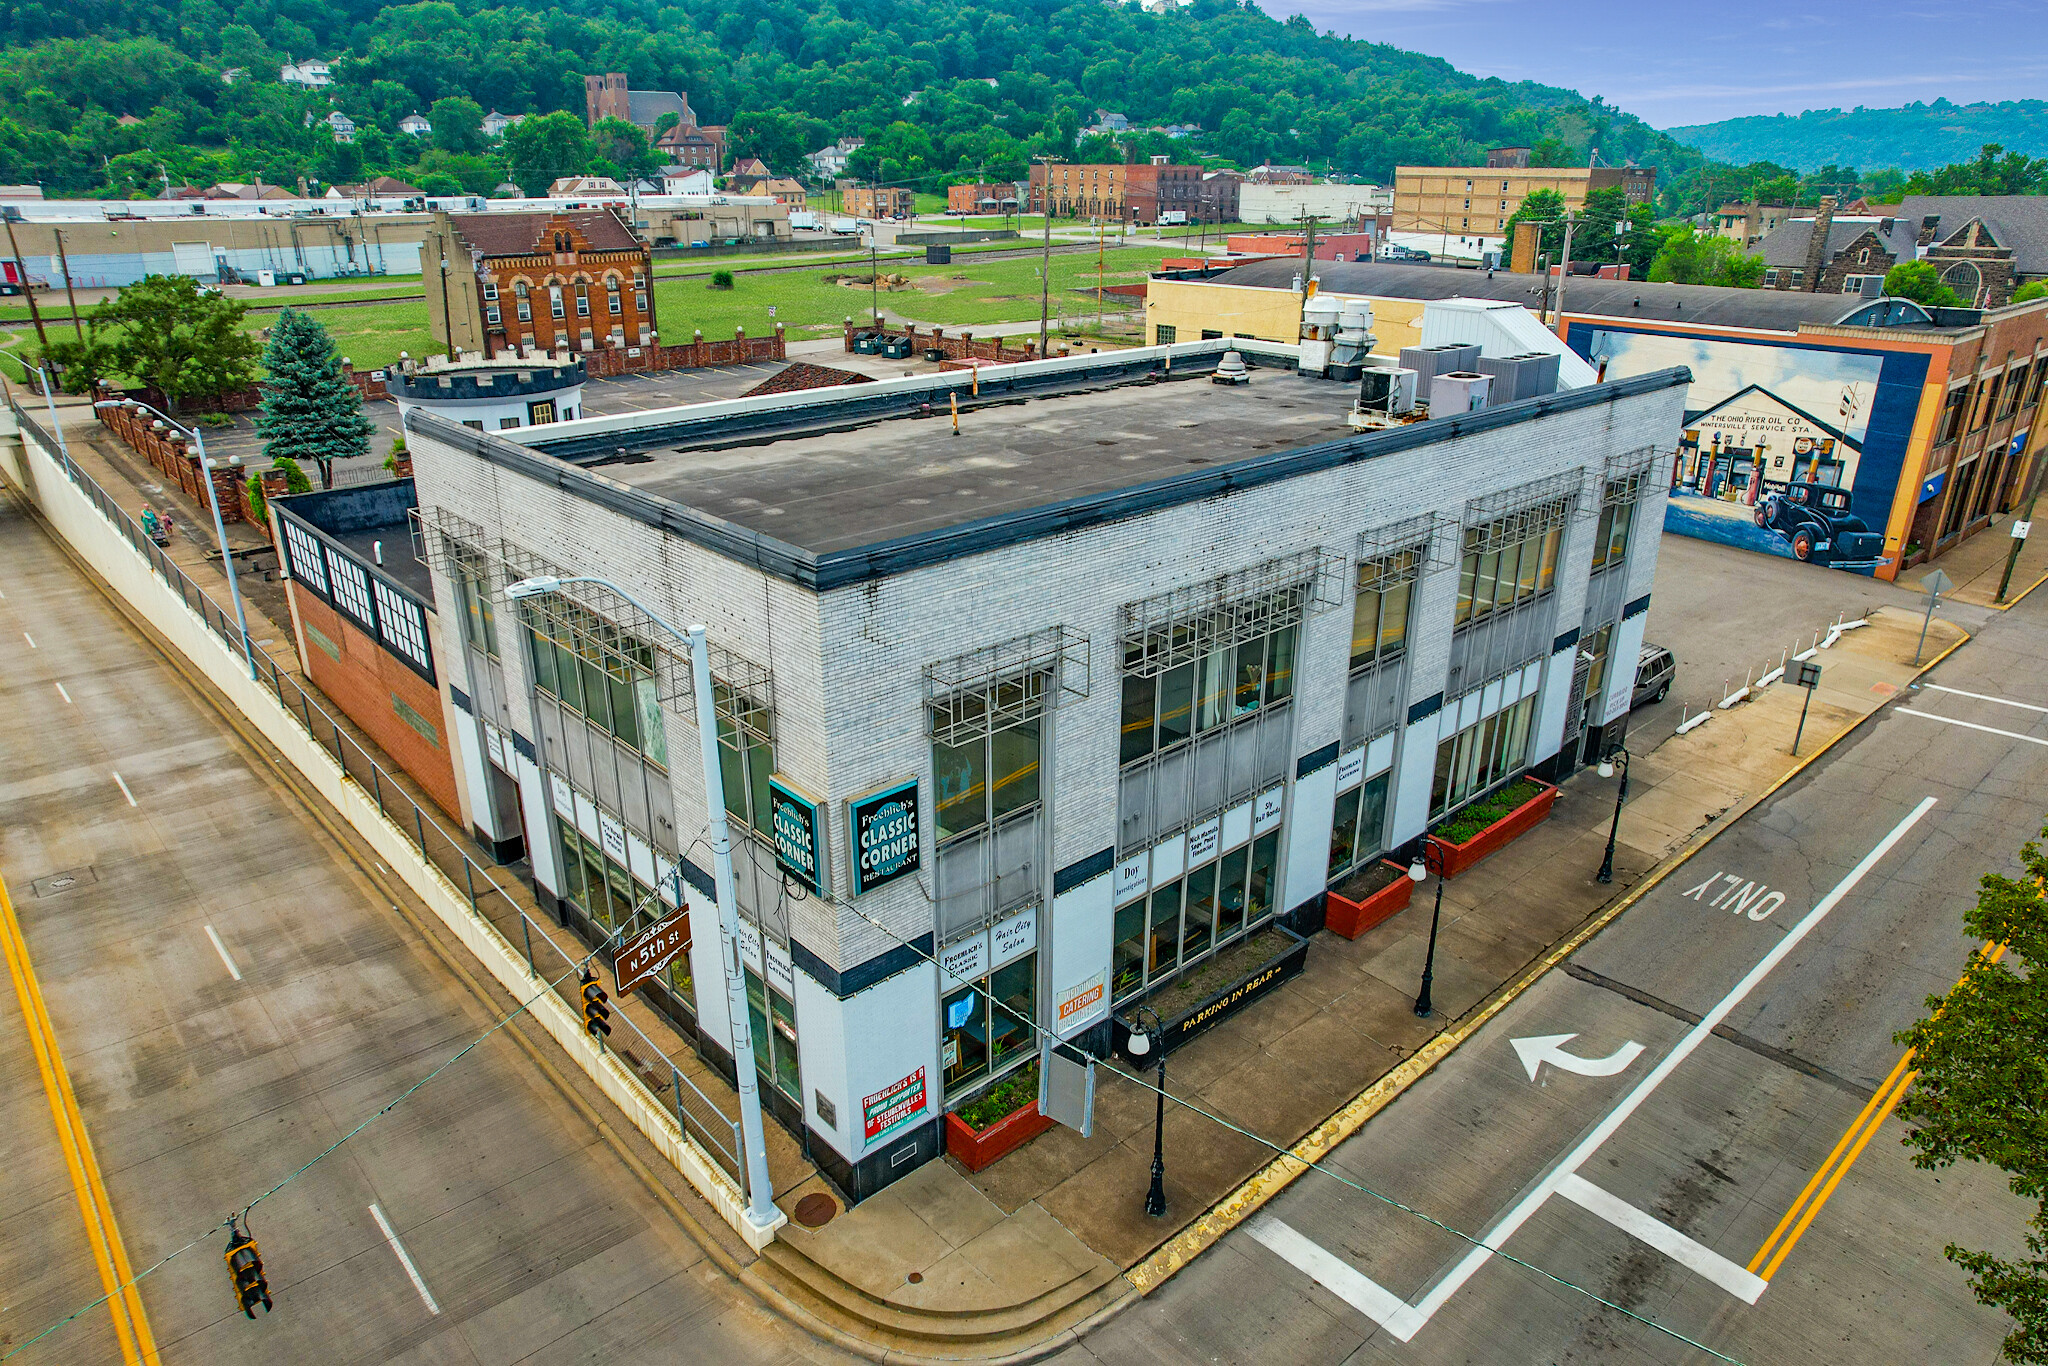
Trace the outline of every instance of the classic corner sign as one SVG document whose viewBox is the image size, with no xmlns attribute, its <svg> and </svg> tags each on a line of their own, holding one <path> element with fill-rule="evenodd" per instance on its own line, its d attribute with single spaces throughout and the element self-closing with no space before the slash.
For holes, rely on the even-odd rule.
<svg viewBox="0 0 2048 1366">
<path fill-rule="evenodd" d="M 823 841 L 818 802 L 787 781 L 781 774 L 770 777 L 771 826 L 778 865 L 808 890 L 822 894 Z"/>
<path fill-rule="evenodd" d="M 919 827 L 919 782 L 914 778 L 847 801 L 852 866 L 852 892 L 857 895 L 873 890 L 901 877 L 915 873 L 921 867 Z"/>
</svg>

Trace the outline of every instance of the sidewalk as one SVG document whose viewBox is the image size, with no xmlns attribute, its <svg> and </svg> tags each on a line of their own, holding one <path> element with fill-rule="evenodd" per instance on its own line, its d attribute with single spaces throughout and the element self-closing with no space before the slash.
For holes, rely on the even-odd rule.
<svg viewBox="0 0 2048 1366">
<path fill-rule="evenodd" d="M 2048 578 L 2048 527 L 2026 539 L 2013 569 L 2004 602 L 1994 600 L 2013 543 L 2009 531 L 2015 514 L 2000 514 L 1991 525 L 1930 562 L 1902 572 L 1899 582 L 1917 586 L 1922 578 L 1939 568 L 1956 584 L 1945 597 L 1988 607 L 2007 609 Z"/>
<path fill-rule="evenodd" d="M 769 1123 L 770 1166 L 789 1226 L 757 1260 L 721 1237 L 722 1261 L 773 1310 L 862 1355 L 906 1360 L 989 1359 L 1048 1350 L 1157 1285 L 1301 1170 L 1268 1147 L 1181 1107 L 1168 1106 L 1165 1134 L 1167 1217 L 1143 1215 L 1152 1146 L 1153 1096 L 1109 1067 L 1101 1073 L 1093 1137 L 1056 1127 L 974 1176 L 949 1159 L 933 1163 L 847 1211 L 786 1129 Z M 1434 984 L 1437 1015 L 1424 1021 L 1413 1014 L 1436 884 L 1421 886 L 1409 908 L 1354 941 L 1316 934 L 1302 975 L 1175 1053 L 1167 1065 L 1168 1090 L 1284 1149 L 1313 1134 L 1319 1151 L 1343 1137 L 1433 1061 L 1480 1013 L 1529 980 L 1566 941 L 1672 857 L 1726 824 L 1801 764 L 1788 753 L 1804 697 L 1781 681 L 1682 736 L 1638 734 L 1611 886 L 1596 882 L 1617 786 L 1586 771 L 1566 782 L 1550 820 L 1446 886 Z M 1808 759 L 1911 681 L 1920 614 L 1887 607 L 1818 656 L 1823 667 L 1800 753 Z M 140 511 L 153 472 L 89 421 L 69 415 L 72 456 L 130 511 Z M 173 509 L 181 528 L 172 556 L 203 582 L 219 584 L 220 568 L 195 507 L 167 488 L 146 500 Z M 709 1094 L 731 1110 L 734 1094 L 655 1013 L 633 1000 L 618 1005 Z M 281 661 L 293 657 L 281 586 L 246 578 L 253 632 Z M 1929 660 L 1964 637 L 1961 629 L 1936 617 L 1927 642 Z M 542 919 L 516 876 L 500 877 L 521 907 Z M 1373 1104 L 1356 1102 L 1379 1083 Z"/>
</svg>

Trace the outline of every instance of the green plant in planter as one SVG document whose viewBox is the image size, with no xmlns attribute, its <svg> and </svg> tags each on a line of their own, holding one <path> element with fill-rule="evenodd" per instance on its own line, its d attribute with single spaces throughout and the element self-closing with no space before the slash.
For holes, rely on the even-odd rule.
<svg viewBox="0 0 2048 1366">
<path fill-rule="evenodd" d="M 280 456 L 273 460 L 272 467 L 286 471 L 287 493 L 297 494 L 311 491 L 313 486 L 309 477 L 295 460 L 287 456 Z"/>
<path fill-rule="evenodd" d="M 406 454 L 408 450 L 404 437 L 400 435 L 394 439 L 382 464 L 387 471 L 396 474 L 399 459 Z"/>
<path fill-rule="evenodd" d="M 268 525 L 267 506 L 263 493 L 260 476 L 252 476 L 246 482 L 247 496 L 251 514 L 260 523 Z"/>
<path fill-rule="evenodd" d="M 977 1132 L 984 1131 L 997 1122 L 1035 1102 L 1039 1093 L 1038 1063 L 1032 1062 L 1014 1072 L 956 1111 L 959 1118 Z"/>
<path fill-rule="evenodd" d="M 1541 794 L 1543 787 L 1531 779 L 1524 777 L 1486 798 L 1469 806 L 1432 832 L 1438 838 L 1451 843 L 1464 843 L 1517 808 Z"/>
</svg>

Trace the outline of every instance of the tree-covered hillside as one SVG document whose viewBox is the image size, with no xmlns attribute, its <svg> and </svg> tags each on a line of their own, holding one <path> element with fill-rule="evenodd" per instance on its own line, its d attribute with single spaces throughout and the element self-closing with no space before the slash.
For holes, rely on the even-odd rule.
<svg viewBox="0 0 2048 1366">
<path fill-rule="evenodd" d="M 761 153 L 777 170 L 836 135 L 858 135 L 883 143 L 867 173 L 933 190 L 949 178 L 1022 176 L 1032 153 L 1103 155 L 1105 148 L 1078 136 L 1100 107 L 1127 115 L 1133 125 L 1195 124 L 1205 131 L 1194 143 L 1139 140 L 1127 153 L 1197 151 L 1248 165 L 1275 158 L 1385 180 L 1397 162 L 1465 162 L 1498 143 L 1538 144 L 1559 161 L 1639 159 L 1674 175 L 1701 158 L 1632 116 L 1560 88 L 1473 78 L 1434 58 L 1317 32 L 1301 17 L 1281 23 L 1236 0 L 1204 0 L 1165 16 L 1098 0 L 692 0 L 568 0 L 568 4 L 346 0 L 33 0 L 0 10 L 0 182 L 41 181 L 49 193 L 151 194 L 168 180 L 350 181 L 378 171 L 433 176 L 485 191 L 506 169 L 504 149 L 470 144 L 468 105 L 445 106 L 462 130 L 421 143 L 396 132 L 397 119 L 451 99 L 512 113 L 582 112 L 585 72 L 626 71 L 635 87 L 685 90 L 702 122 L 732 125 L 736 153 Z M 337 84 L 317 94 L 277 83 L 279 63 L 318 57 L 334 62 Z M 338 148 L 320 120 L 337 107 L 362 128 L 354 148 Z M 550 155 L 605 162 L 601 145 L 552 149 Z M 224 85 L 219 73 L 235 67 L 250 77 Z M 608 149 L 630 162 L 634 147 Z"/>
<path fill-rule="evenodd" d="M 1995 143 L 2030 156 L 2048 155 L 2048 102 L 2034 100 L 1958 105 L 1941 99 L 1889 109 L 1810 110 L 1798 115 L 1755 116 L 1665 130 L 1672 136 L 1716 160 L 1742 165 L 1764 160 L 1810 173 L 1827 165 L 1895 167 L 1903 171 L 1927 170 L 1969 160 L 1983 144 Z"/>
</svg>

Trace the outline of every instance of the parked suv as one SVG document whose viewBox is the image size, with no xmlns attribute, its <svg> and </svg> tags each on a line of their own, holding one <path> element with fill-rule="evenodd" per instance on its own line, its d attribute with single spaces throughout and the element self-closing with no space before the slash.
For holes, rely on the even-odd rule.
<svg viewBox="0 0 2048 1366">
<path fill-rule="evenodd" d="M 1808 481 L 1789 483 L 1782 493 L 1769 493 L 1755 506 L 1754 517 L 1757 526 L 1776 531 L 1788 540 L 1795 558 L 1824 564 L 1878 559 L 1885 538 L 1851 512 L 1850 490 Z"/>
<path fill-rule="evenodd" d="M 1668 693 L 1675 676 L 1675 658 L 1670 650 L 1646 642 L 1641 649 L 1631 702 L 1632 708 L 1663 700 Z"/>
</svg>

